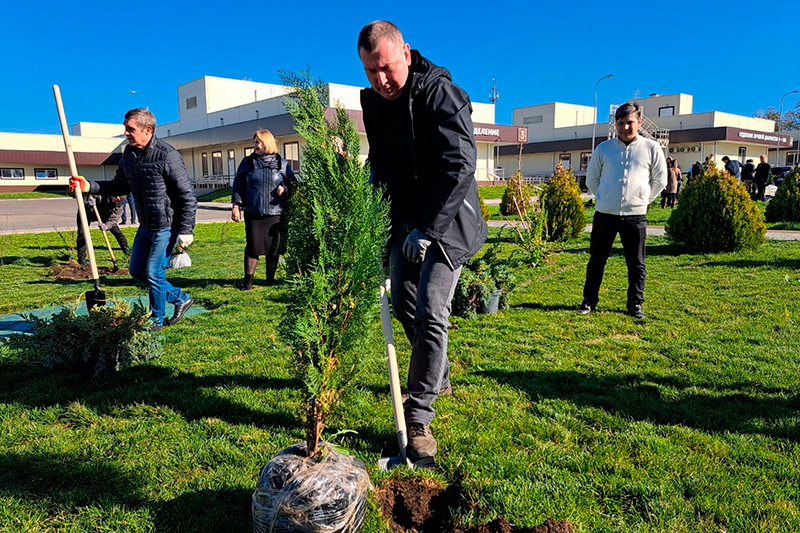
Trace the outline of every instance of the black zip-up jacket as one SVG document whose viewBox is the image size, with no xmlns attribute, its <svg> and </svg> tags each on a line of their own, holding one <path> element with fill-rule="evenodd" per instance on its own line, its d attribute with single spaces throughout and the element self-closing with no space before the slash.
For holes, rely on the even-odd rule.
<svg viewBox="0 0 800 533">
<path fill-rule="evenodd" d="M 487 228 L 480 211 L 477 187 L 474 177 L 476 162 L 476 152 L 470 102 L 466 93 L 451 81 L 449 72 L 425 59 L 415 50 L 411 50 L 412 61 L 406 86 L 411 124 L 411 154 L 398 154 L 389 141 L 393 136 L 381 119 L 379 109 L 382 97 L 370 88 L 361 90 L 361 102 L 365 127 L 369 144 L 369 159 L 376 185 L 386 183 L 392 167 L 397 164 L 399 158 L 411 158 L 413 173 L 408 179 L 413 180 L 423 205 L 418 220 L 411 221 L 414 227 L 432 239 L 439 242 L 454 268 L 459 267 L 478 251 L 487 238 Z"/>
<path fill-rule="evenodd" d="M 292 168 L 277 154 L 257 154 L 255 152 L 243 159 L 238 168 L 232 187 L 232 203 L 241 205 L 244 210 L 259 215 L 282 215 L 288 193 L 280 197 L 277 193 L 277 186 L 282 185 L 288 189 L 294 185 L 294 174 Z"/>
<path fill-rule="evenodd" d="M 193 233 L 197 203 L 189 176 L 182 158 L 177 150 L 154 136 L 142 151 L 127 145 L 119 163 L 115 176 L 112 180 L 97 182 L 90 182 L 90 193 L 112 196 L 126 196 L 129 192 L 133 193 L 135 205 L 140 224 L 145 226 L 152 233 L 169 227 L 176 228 L 180 235 Z"/>
</svg>

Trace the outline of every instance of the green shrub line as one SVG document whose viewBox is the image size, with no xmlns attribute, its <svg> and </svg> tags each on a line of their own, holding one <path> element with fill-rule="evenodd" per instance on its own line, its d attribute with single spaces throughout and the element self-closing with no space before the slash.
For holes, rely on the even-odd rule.
<svg viewBox="0 0 800 533">
<path fill-rule="evenodd" d="M 577 240 L 549 244 L 550 255 L 536 268 L 521 264 L 512 269 L 518 283 L 504 311 L 472 320 L 453 318 L 449 349 L 454 396 L 437 399 L 434 431 L 440 444 L 439 473 L 378 472 L 377 458 L 397 452 L 381 345 L 341 404 L 327 438 L 364 461 L 376 487 L 389 477 L 426 476 L 458 488 L 462 496 L 451 503 L 453 517 L 464 528 L 502 516 L 518 528 L 531 528 L 549 517 L 570 520 L 579 531 L 685 532 L 726 531 L 800 532 L 800 427 L 797 368 L 800 364 L 800 243 L 769 241 L 755 249 L 711 255 L 684 254 L 664 237 L 648 238 L 646 322 L 625 317 L 626 267 L 619 242 L 615 243 L 606 270 L 598 312 L 587 317 L 577 314 L 590 241 L 585 232 Z M 238 290 L 245 233 L 241 223 L 198 224 L 190 268 L 167 273 L 212 312 L 192 316 L 160 332 L 165 355 L 87 383 L 63 372 L 44 375 L 0 346 L 0 528 L 17 532 L 82 531 L 251 531 L 250 498 L 260 469 L 278 450 L 303 439 L 303 427 L 295 415 L 303 402 L 291 352 L 276 334 L 289 295 L 285 281 L 244 293 Z M 0 268 L 0 313 L 12 313 L 80 300 L 91 283 L 53 279 L 48 267 L 64 262 L 64 243 L 56 233 L 8 235 Z M 103 278 L 110 298 L 143 293 L 143 288 L 124 276 Z M 366 515 L 365 533 L 388 532 L 373 500 Z M 398 323 L 394 326 L 402 376 L 407 372 L 409 346 Z M 513 251 L 509 232 L 491 228 L 488 247 L 498 242 L 504 257 Z"/>
</svg>

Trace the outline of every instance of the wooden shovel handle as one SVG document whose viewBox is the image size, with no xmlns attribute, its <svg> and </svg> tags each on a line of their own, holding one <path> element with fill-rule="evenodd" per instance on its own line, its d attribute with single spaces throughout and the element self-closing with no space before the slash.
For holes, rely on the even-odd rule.
<svg viewBox="0 0 800 533">
<path fill-rule="evenodd" d="M 112 262 L 116 268 L 116 259 L 111 246 L 105 230 L 104 231 L 101 227 L 101 231 L 111 257 Z M 96 205 L 94 205 L 93 208 L 96 218 L 99 224 L 102 225 L 103 221 L 98 210 Z"/>
<path fill-rule="evenodd" d="M 87 218 L 84 206 L 82 192 L 78 186 L 75 190 L 75 196 L 78 206 L 79 216 L 88 251 L 89 258 L 92 276 L 95 281 L 95 287 L 99 287 L 99 277 Z M 53 89 L 57 107 L 62 133 L 70 167 L 71 175 L 77 176 L 78 172 L 69 137 L 69 133 L 59 86 L 53 84 Z"/>
</svg>

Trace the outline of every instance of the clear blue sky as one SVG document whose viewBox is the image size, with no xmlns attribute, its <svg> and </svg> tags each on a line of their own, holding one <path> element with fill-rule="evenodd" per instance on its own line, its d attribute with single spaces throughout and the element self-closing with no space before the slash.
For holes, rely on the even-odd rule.
<svg viewBox="0 0 800 533">
<path fill-rule="evenodd" d="M 498 87 L 497 122 L 510 124 L 512 108 L 555 101 L 592 105 L 596 80 L 610 72 L 614 77 L 600 84 L 598 106 L 602 122 L 611 103 L 621 103 L 635 93 L 693 93 L 695 112 L 717 110 L 746 115 L 777 105 L 784 92 L 800 87 L 800 31 L 796 23 L 800 14 L 800 2 L 704 1 L 647 2 L 535 1 L 489 2 L 458 1 L 332 2 L 173 2 L 166 0 L 158 2 L 7 2 L 3 8 L 3 70 L 6 76 L 0 87 L 0 131 L 59 133 L 51 84 L 61 85 L 68 121 L 119 122 L 128 108 L 150 106 L 160 124 L 178 119 L 177 85 L 208 75 L 277 83 L 279 69 L 296 70 L 307 67 L 324 81 L 363 86 L 367 83 L 356 52 L 356 36 L 363 25 L 379 17 L 397 23 L 409 44 L 438 65 L 448 67 L 454 79 L 477 102 L 488 102 L 493 77 Z M 800 100 L 793 94 L 784 100 L 785 111 Z"/>
</svg>

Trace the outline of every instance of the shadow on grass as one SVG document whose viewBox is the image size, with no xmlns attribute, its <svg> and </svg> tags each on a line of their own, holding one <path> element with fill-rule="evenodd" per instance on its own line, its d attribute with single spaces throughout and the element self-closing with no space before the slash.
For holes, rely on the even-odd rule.
<svg viewBox="0 0 800 533">
<path fill-rule="evenodd" d="M 94 504 L 109 508 L 121 504 L 137 507 L 143 503 L 137 488 L 143 484 L 130 472 L 123 472 L 111 462 L 77 454 L 60 454 L 38 451 L 27 453 L 16 453 L 6 452 L 0 454 L 0 493 L 24 500 L 33 500 L 50 503 L 53 507 L 50 512 Z"/>
<path fill-rule="evenodd" d="M 797 392 L 789 389 L 768 389 L 769 398 L 755 397 L 752 391 L 756 390 L 760 397 L 766 392 L 756 385 L 740 384 L 721 386 L 709 385 L 721 394 L 717 396 L 694 391 L 703 384 L 691 383 L 676 379 L 632 374 L 624 374 L 601 377 L 570 371 L 545 372 L 492 370 L 479 373 L 497 382 L 512 386 L 526 393 L 534 401 L 542 398 L 567 400 L 579 406 L 599 408 L 618 416 L 665 425 L 680 425 L 710 432 L 727 432 L 747 434 L 758 434 L 800 442 L 800 429 L 793 424 L 783 425 L 775 422 L 780 419 L 796 417 L 800 402 Z M 659 386 L 677 389 L 679 398 L 673 402 L 662 398 Z"/>
<path fill-rule="evenodd" d="M 219 395 L 214 390 L 242 387 L 255 391 L 288 389 L 299 390 L 302 385 L 298 379 L 261 377 L 247 374 L 198 375 L 146 364 L 134 366 L 113 375 L 84 380 L 71 373 L 43 375 L 31 366 L 13 362 L 0 364 L 0 402 L 16 402 L 35 407 L 46 407 L 79 401 L 99 414 L 111 414 L 115 408 L 140 404 L 166 406 L 172 409 L 188 420 L 218 418 L 232 424 L 256 425 L 263 428 L 268 427 L 298 428 L 301 424 L 292 413 L 273 409 L 269 406 L 256 410 Z"/>
<path fill-rule="evenodd" d="M 19 264 L 22 265 L 51 266 L 56 260 L 56 258 L 49 256 L 7 256 L 0 258 L 0 264 L 7 265 Z"/>
<path fill-rule="evenodd" d="M 251 496 L 254 489 L 234 488 L 226 488 L 213 490 L 201 490 L 185 493 L 173 499 L 158 505 L 155 515 L 155 525 L 157 531 L 191 532 L 201 533 L 206 532 L 250 531 L 252 527 Z"/>
<path fill-rule="evenodd" d="M 765 267 L 773 269 L 784 269 L 795 270 L 800 269 L 800 260 L 796 259 L 755 260 L 739 259 L 733 259 L 729 261 L 710 261 L 698 264 L 699 266 L 708 267 L 718 267 L 745 268 L 761 268 Z"/>
</svg>

